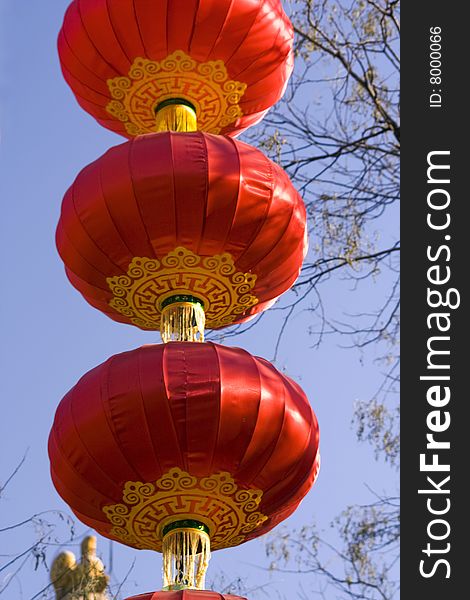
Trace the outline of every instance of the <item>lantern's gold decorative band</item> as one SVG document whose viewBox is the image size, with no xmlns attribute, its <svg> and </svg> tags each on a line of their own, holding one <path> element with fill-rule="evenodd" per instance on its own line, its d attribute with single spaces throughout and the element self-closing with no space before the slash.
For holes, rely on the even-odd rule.
<svg viewBox="0 0 470 600">
<path fill-rule="evenodd" d="M 259 527 L 268 518 L 258 511 L 263 491 L 239 489 L 229 472 L 222 472 L 203 478 L 197 478 L 175 467 L 154 483 L 126 482 L 123 491 L 123 503 L 104 507 L 103 511 L 113 526 L 110 534 L 124 543 L 138 548 L 162 551 L 163 531 L 168 524 L 178 520 L 191 519 L 203 523 L 209 530 L 212 550 L 238 545 L 243 542 L 247 535 Z"/>
<path fill-rule="evenodd" d="M 207 328 L 216 328 L 231 324 L 234 320 L 259 301 L 251 292 L 256 282 L 256 274 L 236 272 L 232 256 L 228 253 L 206 257 L 202 257 L 183 247 L 178 247 L 160 260 L 137 257 L 132 260 L 126 275 L 110 277 L 106 280 L 113 295 L 109 305 L 118 312 L 128 318 L 130 322 L 144 329 L 155 330 L 161 329 L 162 306 L 169 297 L 177 295 L 195 296 L 203 302 Z"/>
<path fill-rule="evenodd" d="M 106 107 L 110 114 L 124 123 L 127 133 L 132 136 L 158 131 L 155 116 L 155 108 L 164 101 L 174 98 L 182 98 L 194 106 L 197 116 L 198 129 L 215 134 L 220 133 L 222 128 L 234 122 L 243 115 L 239 103 L 247 87 L 245 83 L 229 80 L 224 62 L 219 60 L 200 63 L 179 49 L 160 61 L 154 61 L 139 57 L 134 60 L 127 77 L 117 77 L 107 81 L 112 100 Z"/>
</svg>

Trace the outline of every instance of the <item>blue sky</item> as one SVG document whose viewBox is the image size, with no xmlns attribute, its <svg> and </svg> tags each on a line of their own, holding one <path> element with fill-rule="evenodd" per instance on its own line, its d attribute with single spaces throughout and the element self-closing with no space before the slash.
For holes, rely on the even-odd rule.
<svg viewBox="0 0 470 600">
<path fill-rule="evenodd" d="M 2 259 L 1 264 L 1 358 L 0 481 L 4 481 L 28 449 L 27 460 L 0 500 L 0 528 L 45 510 L 68 510 L 52 486 L 48 470 L 47 439 L 57 403 L 83 373 L 113 354 L 148 343 L 159 343 L 159 336 L 113 322 L 87 305 L 67 281 L 53 240 L 63 194 L 81 168 L 123 139 L 97 125 L 95 121 L 80 109 L 61 76 L 56 50 L 56 38 L 68 0 L 57 0 L 53 2 L 0 0 L 0 178 Z M 289 528 L 314 520 L 326 530 L 333 517 L 348 504 L 368 502 L 372 499 L 366 483 L 378 492 L 394 490 L 389 469 L 374 461 L 371 449 L 358 444 L 350 424 L 354 400 L 371 398 L 381 381 L 381 373 L 368 352 L 361 361 L 358 353 L 340 348 L 336 339 L 326 339 L 317 350 L 312 348 L 313 341 L 307 332 L 312 316 L 301 310 L 293 318 L 282 343 L 276 365 L 302 384 L 320 421 L 322 464 L 319 480 L 295 514 L 285 523 Z M 263 539 L 214 554 L 208 575 L 226 572 L 229 578 L 247 575 L 254 586 L 267 582 L 267 591 L 292 589 L 299 581 L 267 573 Z M 122 591 L 124 596 L 161 588 L 160 557 L 148 551 L 137 551 L 114 544 L 113 583 L 121 581 L 135 557 L 135 566 Z M 252 353 L 271 359 L 282 312 L 274 310 L 253 329 L 239 338 L 230 338 L 226 343 L 244 347 Z M 334 280 L 323 288 L 323 303 L 332 303 L 339 314 L 369 301 L 382 292 L 378 286 L 354 292 L 348 282 Z M 2 600 L 31 599 L 48 581 L 44 569 L 35 570 L 31 559 L 2 595 Z M 27 549 L 36 532 L 25 526 L 9 537 L 0 537 L 0 554 L 11 554 Z M 98 545 L 105 563 L 109 563 L 109 541 L 100 538 Z M 0 574 L 0 590 L 5 576 L 10 577 L 12 570 Z M 48 561 L 61 546 L 49 550 Z M 78 532 L 87 530 L 78 524 Z"/>
</svg>

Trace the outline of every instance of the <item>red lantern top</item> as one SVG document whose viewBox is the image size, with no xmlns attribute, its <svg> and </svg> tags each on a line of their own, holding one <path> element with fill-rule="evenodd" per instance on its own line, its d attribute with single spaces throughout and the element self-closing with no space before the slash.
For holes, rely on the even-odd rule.
<svg viewBox="0 0 470 600">
<path fill-rule="evenodd" d="M 49 452 L 52 476 L 56 489 L 80 520 L 103 535 L 134 547 L 161 550 L 165 526 L 188 519 L 200 522 L 207 530 L 213 550 L 236 545 L 267 532 L 293 512 L 316 479 L 319 467 L 319 432 L 316 418 L 301 388 L 263 359 L 252 356 L 244 350 L 207 343 L 202 344 L 173 342 L 165 345 L 151 345 L 115 356 L 86 374 L 59 404 L 49 440 Z"/>
<path fill-rule="evenodd" d="M 216 592 L 205 590 L 184 590 L 180 591 L 174 591 L 170 592 L 166 591 L 160 591 L 141 594 L 127 599 L 128 600 L 248 600 L 245 598 L 228 594 L 223 595 Z"/>
<path fill-rule="evenodd" d="M 243 321 L 270 306 L 277 297 L 288 289 L 298 276 L 307 247 L 305 206 L 303 202 L 284 171 L 255 148 L 232 138 L 201 133 L 167 133 L 142 136 L 113 148 L 81 172 L 65 196 L 57 232 L 57 245 L 70 280 L 88 302 L 115 320 L 136 325 L 143 329 L 160 329 L 163 304 L 176 295 L 192 295 L 204 304 L 207 327 L 218 328 Z"/>
<path fill-rule="evenodd" d="M 180 98 L 190 103 L 196 110 L 199 129 L 210 132 L 236 134 L 260 120 L 268 109 L 282 96 L 293 67 L 292 49 L 293 29 L 278 0 L 132 0 L 74 0 L 68 8 L 58 42 L 62 71 L 80 105 L 102 125 L 127 137 L 159 130 L 155 127 L 155 110 L 162 101 Z"/>
</svg>

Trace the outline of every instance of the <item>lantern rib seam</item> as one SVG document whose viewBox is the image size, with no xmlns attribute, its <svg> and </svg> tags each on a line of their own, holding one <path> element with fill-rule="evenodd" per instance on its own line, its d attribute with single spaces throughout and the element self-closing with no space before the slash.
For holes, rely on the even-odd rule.
<svg viewBox="0 0 470 600">
<path fill-rule="evenodd" d="M 145 429 L 152 448 L 154 460 L 160 473 L 163 473 L 163 469 L 159 460 L 149 426 L 149 420 L 147 416 L 146 404 L 144 398 L 142 380 L 142 349 L 139 349 L 137 356 L 137 372 L 139 384 L 139 395 L 142 413 L 143 413 L 145 425 Z"/>
<path fill-rule="evenodd" d="M 316 432 L 311 428 L 308 436 L 301 453 L 303 457 L 311 443 L 313 434 Z M 292 466 L 282 479 L 283 482 L 287 480 L 298 470 L 300 461 L 296 465 Z M 309 470 L 296 485 L 297 495 L 301 488 L 309 478 L 311 474 Z M 280 508 L 278 512 L 285 510 L 287 507 L 299 502 L 307 494 L 309 490 L 306 490 L 299 499 L 293 501 L 289 504 Z M 280 481 L 264 489 L 264 497 L 268 496 L 269 492 L 279 486 Z M 319 451 L 317 446 L 312 463 L 314 463 L 317 457 Z M 278 499 L 278 504 L 283 502 L 286 494 L 284 491 L 284 496 L 280 499 Z M 273 503 L 271 500 L 268 504 L 269 508 Z"/>
<path fill-rule="evenodd" d="M 104 191 L 103 183 L 103 179 L 102 162 L 100 162 L 99 167 L 99 174 L 100 188 L 101 194 L 103 201 L 103 206 L 106 211 L 113 226 L 123 245 L 131 256 L 134 254 L 129 247 L 116 222 L 108 205 L 107 197 Z M 125 272 L 125 268 L 121 267 L 120 268 Z"/>
<path fill-rule="evenodd" d="M 126 59 L 129 64 L 125 66 L 127 71 L 130 67 L 132 62 L 129 58 L 113 25 L 109 9 L 108 0 L 105 0 L 107 21 L 113 34 L 116 44 L 122 53 L 123 57 Z M 97 47 L 93 44 L 99 54 L 104 58 L 104 57 L 100 50 L 99 52 Z M 82 20 L 83 25 L 88 35 L 90 37 L 86 28 L 85 22 Z M 79 5 L 82 0 L 78 0 Z M 122 69 L 117 69 L 118 73 Z"/>
<path fill-rule="evenodd" d="M 188 430 L 190 426 L 189 420 L 188 409 L 188 404 L 189 400 L 188 395 L 188 365 L 187 361 L 186 352 L 183 352 L 183 368 L 184 380 L 183 384 L 184 404 L 184 414 L 185 418 L 184 437 L 185 447 L 183 453 L 184 469 L 189 472 L 191 471 L 190 460 L 190 454 L 189 441 L 190 437 L 188 434 Z"/>
<path fill-rule="evenodd" d="M 73 497 L 77 498 L 84 504 L 87 511 L 95 511 L 101 515 L 99 517 L 88 514 L 85 515 L 85 511 L 72 508 L 73 512 L 78 512 L 88 518 L 98 522 L 103 525 L 109 525 L 106 521 L 102 520 L 102 514 L 101 505 L 106 504 L 111 504 L 116 501 L 115 497 L 111 497 L 98 491 L 93 490 L 94 495 L 95 494 L 100 496 L 96 505 L 81 496 L 75 488 L 71 493 L 68 487 L 54 468 L 51 465 L 51 477 L 55 480 L 59 482 L 61 488 L 70 492 Z M 89 489 L 89 485 L 87 480 L 77 472 L 73 466 L 67 463 L 69 469 L 73 471 L 76 477 Z M 67 500 L 63 500 L 68 504 Z M 60 495 L 62 497 L 61 492 Z"/>
<path fill-rule="evenodd" d="M 204 206 L 204 211 L 202 227 L 200 231 L 200 234 L 196 250 L 196 254 L 200 255 L 200 247 L 203 240 L 205 236 L 205 232 L 207 223 L 208 199 L 209 185 L 209 154 L 206 137 L 202 135 L 202 142 L 204 150 L 205 174 Z"/>
<path fill-rule="evenodd" d="M 266 50 L 262 54 L 258 54 L 253 62 L 248 65 L 242 70 L 233 75 L 234 78 L 242 77 L 246 70 L 251 68 L 260 60 L 271 53 L 272 49 L 275 45 L 280 36 L 281 32 L 281 28 L 279 28 L 276 36 L 272 44 L 272 47 Z M 257 84 L 266 79 L 275 72 L 279 69 L 279 64 L 277 60 L 276 62 L 272 63 L 272 68 L 268 71 L 268 65 L 261 65 L 263 69 L 262 72 L 262 76 L 256 80 L 256 84 Z"/>
<path fill-rule="evenodd" d="M 319 452 L 319 430 L 317 418 L 310 404 L 307 399 L 309 411 L 309 416 L 308 425 L 309 423 L 308 435 L 301 453 L 303 458 L 313 439 L 314 447 L 316 447 L 312 463 L 316 462 Z M 296 486 L 297 490 L 299 490 L 309 478 L 311 473 L 309 471 Z M 297 465 L 292 467 L 282 479 L 286 480 L 298 469 L 299 463 Z M 265 489 L 265 495 L 267 496 L 271 490 L 275 488 L 279 483 L 279 482 Z M 287 397 L 292 399 L 292 395 L 290 392 Z M 308 489 L 303 495 L 301 499 L 305 496 L 308 491 Z M 297 393 L 295 386 L 293 389 L 294 393 Z M 313 437 L 318 435 L 317 440 Z M 283 390 L 286 390 L 285 386 Z M 294 504 L 295 502 L 290 503 Z"/>
<path fill-rule="evenodd" d="M 276 441 L 273 445 L 272 449 L 267 456 L 263 463 L 260 462 L 256 474 L 251 477 L 250 483 L 252 484 L 259 476 L 271 459 L 279 443 L 280 434 L 282 434 L 284 427 L 286 416 L 286 403 L 285 399 L 286 395 L 284 382 L 282 382 L 283 394 L 282 417 L 282 421 L 277 433 L 277 437 Z M 274 367 L 269 363 L 268 364 L 271 371 Z M 260 376 L 261 379 L 261 373 Z"/>
<path fill-rule="evenodd" d="M 80 59 L 76 54 L 70 44 L 64 27 L 61 31 L 63 38 L 65 44 L 66 44 L 69 51 L 82 68 L 95 78 L 100 80 L 105 88 L 107 89 L 106 82 L 102 79 L 95 73 L 90 70 Z M 73 78 L 78 82 L 84 87 L 103 97 L 104 101 L 107 102 L 109 101 L 109 97 L 102 92 L 91 86 L 88 82 L 86 83 L 79 79 L 78 74 L 75 74 L 65 63 L 65 61 L 62 61 L 61 67 L 69 76 Z M 83 100 L 89 102 L 86 100 L 77 94 L 73 91 L 74 95 L 81 98 Z M 100 107 L 100 106 L 95 104 L 95 106 Z"/>
<path fill-rule="evenodd" d="M 171 0 L 167 0 L 167 6 L 165 18 L 165 35 L 166 55 L 167 57 L 170 53 L 169 46 L 169 38 L 168 34 L 169 30 L 169 14 L 168 5 Z"/>
<path fill-rule="evenodd" d="M 171 159 L 172 186 L 171 184 L 172 202 L 174 215 L 175 231 L 175 246 L 179 245 L 178 213 L 178 206 L 176 190 L 175 160 L 173 142 L 173 138 L 170 132 L 168 135 Z"/>
<path fill-rule="evenodd" d="M 77 204 L 76 189 L 75 182 L 72 187 L 72 202 L 75 215 L 83 233 L 87 238 L 92 246 L 94 246 L 113 266 L 123 274 L 125 274 L 126 270 L 114 261 L 106 251 L 99 245 L 97 240 L 91 237 L 85 222 L 82 219 L 81 213 Z M 88 260 L 84 257 L 76 246 L 72 242 L 71 244 L 87 264 L 90 264 Z M 108 277 L 96 266 L 89 265 L 96 271 L 102 274 L 104 278 Z M 101 167 L 99 172 L 100 192 L 104 200 L 103 191 L 101 185 Z M 106 204 L 105 204 L 106 211 L 109 214 Z M 114 222 L 111 218 L 111 221 L 114 227 Z M 120 238 L 119 231 L 116 229 L 116 230 Z M 127 245 L 124 244 L 128 250 Z"/>
<path fill-rule="evenodd" d="M 77 469 L 70 461 L 67 455 L 64 451 L 60 443 L 58 434 L 53 430 L 51 433 L 54 439 L 55 447 L 64 463 L 67 463 L 67 468 L 71 470 L 74 474 L 85 486 L 89 487 L 89 482 Z M 64 482 L 52 464 L 51 463 L 50 469 L 55 478 L 59 480 L 63 489 L 68 490 L 68 487 Z M 115 502 L 115 498 L 97 490 L 93 490 L 108 502 L 112 503 Z M 75 488 L 71 493 L 78 498 L 85 504 L 90 504 L 90 502 L 81 496 Z M 100 513 L 100 509 L 92 505 Z M 113 485 L 116 485 L 112 482 Z"/>
<path fill-rule="evenodd" d="M 98 109 L 99 111 L 103 111 L 103 105 L 98 104 L 94 101 L 85 98 L 77 92 L 73 91 L 74 94 L 77 100 L 77 101 L 85 103 L 92 105 Z M 87 109 L 84 109 L 90 116 L 96 120 L 104 120 L 104 116 L 98 117 L 87 111 Z M 99 93 L 103 98 L 105 102 L 109 102 L 109 98 Z M 111 119 L 109 119 L 113 124 L 116 122 Z M 90 86 L 89 89 L 93 89 Z M 84 85 L 86 84 L 81 84 Z"/>
<path fill-rule="evenodd" d="M 276 249 L 285 239 L 285 235 L 289 230 L 294 219 L 296 206 L 297 205 L 291 204 L 290 209 L 290 214 L 286 224 L 282 231 L 276 230 L 279 235 L 272 245 L 263 256 L 259 259 L 257 263 L 257 267 L 261 268 L 260 266 L 263 261 L 267 260 L 272 253 L 276 251 Z M 244 253 L 245 254 L 251 248 L 248 246 Z M 303 238 L 299 243 L 303 244 Z M 270 285 L 270 289 L 275 286 Z M 293 254 L 290 252 L 289 257 Z M 284 266 L 284 262 L 283 264 L 278 266 Z"/>
<path fill-rule="evenodd" d="M 245 34 L 237 46 L 228 57 L 224 61 L 227 66 L 234 56 L 244 44 L 252 29 L 258 22 L 258 20 L 260 13 L 260 8 L 258 11 L 254 19 L 249 28 L 246 29 Z M 236 78 L 236 74 L 230 70 L 230 75 L 232 78 Z"/>
<path fill-rule="evenodd" d="M 206 57 L 210 57 L 219 41 L 226 24 L 229 17 L 232 13 L 233 5 L 233 0 L 230 3 L 230 7 L 225 15 L 224 20 L 219 30 L 219 32 L 211 47 L 207 52 Z M 228 60 L 224 61 L 225 65 L 227 66 L 230 59 L 226 59 Z M 228 68 L 227 67 L 227 72 L 228 72 Z"/>
<path fill-rule="evenodd" d="M 265 161 L 267 167 L 268 173 L 269 198 L 266 204 L 265 210 L 257 229 L 253 234 L 249 242 L 245 244 L 245 248 L 243 251 L 237 258 L 238 261 L 243 261 L 243 257 L 249 252 L 253 244 L 262 230 L 266 223 L 273 203 L 274 197 L 273 172 L 271 161 L 264 155 L 262 155 Z M 256 269 L 260 261 L 259 259 L 251 269 L 252 271 Z M 231 138 L 232 143 L 234 144 L 238 154 L 238 149 L 233 139 Z M 254 293 L 256 294 L 257 290 L 257 282 L 254 287 Z M 241 166 L 241 159 L 240 164 Z"/>
<path fill-rule="evenodd" d="M 81 259 L 90 267 L 90 271 L 97 273 L 100 277 L 106 278 L 106 275 L 100 270 L 90 263 L 82 254 L 75 244 L 71 240 L 64 228 L 61 233 L 68 241 L 70 245 Z M 94 283 L 91 283 L 76 275 L 72 270 L 65 266 L 66 270 L 68 269 L 73 275 L 86 283 L 86 284 L 99 289 L 109 294 L 109 287 L 102 287 Z M 125 273 L 118 267 L 122 273 Z"/>
<path fill-rule="evenodd" d="M 224 241 L 224 247 L 231 237 L 232 232 L 235 219 L 239 208 L 240 202 L 242 171 L 242 163 L 241 154 L 235 141 L 232 137 L 226 136 L 226 138 L 234 148 L 238 163 L 238 189 L 235 210 L 233 214 L 232 223 Z M 260 223 L 252 235 L 250 241 L 245 244 L 246 248 L 242 253 L 234 254 L 234 258 L 237 262 L 241 260 L 246 251 L 251 245 L 258 235 L 265 221 L 271 205 L 272 199 L 272 177 L 270 177 L 270 196 L 266 206 L 264 215 L 260 219 Z M 255 265 L 250 268 L 250 272 L 253 272 Z M 256 282 L 253 291 L 256 295 Z M 244 266 L 240 268 L 244 270 Z"/>
<path fill-rule="evenodd" d="M 191 52 L 191 47 L 196 27 L 197 16 L 200 8 L 200 0 L 197 0 L 197 6 L 194 17 L 193 16 L 192 22 L 192 26 L 190 34 L 188 39 L 188 43 L 187 46 L 188 52 Z"/>
<path fill-rule="evenodd" d="M 107 16 L 108 16 L 110 26 L 113 32 L 115 38 L 120 48 L 124 55 L 127 59 L 129 63 L 129 69 L 132 64 L 133 61 L 129 56 L 122 43 L 119 35 L 114 26 L 111 12 L 109 6 L 109 0 L 105 0 Z"/>
<path fill-rule="evenodd" d="M 154 257 L 153 248 L 149 238 L 138 202 L 134 185 L 133 174 L 131 166 L 131 155 L 133 151 L 136 140 L 132 140 L 111 149 L 105 154 L 109 157 L 114 150 L 120 164 L 121 161 L 125 163 L 127 167 L 127 172 L 125 172 L 126 182 L 130 186 L 131 193 L 126 193 L 126 199 L 135 209 L 136 214 L 135 219 L 138 223 L 144 235 L 136 237 L 134 240 L 130 240 L 132 246 L 137 245 L 139 249 L 134 251 L 130 247 L 127 236 L 122 233 L 113 216 L 108 204 L 107 197 L 104 191 L 103 180 L 103 167 L 104 161 L 100 161 L 100 181 L 103 199 L 111 219 L 124 245 L 128 249 L 130 257 L 139 256 L 143 256 Z M 130 260 L 125 267 L 127 272 Z M 124 154 L 124 148 L 126 148 L 126 152 Z M 145 245 L 145 251 L 144 251 L 143 245 Z M 142 240 L 143 236 L 146 240 Z"/>
<path fill-rule="evenodd" d="M 135 21 L 136 28 L 139 34 L 139 39 L 140 37 L 142 47 L 144 51 L 144 55 L 148 57 L 148 52 L 140 26 L 137 12 L 135 2 L 135 0 L 133 0 L 132 3 Z"/>
<path fill-rule="evenodd" d="M 135 186 L 133 175 L 132 162 L 132 158 L 134 151 L 134 144 L 140 143 L 139 142 L 138 138 L 129 142 L 127 156 L 128 172 L 132 190 L 132 199 L 136 207 L 141 223 L 142 228 L 145 232 L 148 246 L 152 251 L 153 258 L 157 258 L 157 253 L 156 253 L 146 225 L 143 216 L 141 207 L 138 198 L 136 191 Z M 133 253 L 130 254 L 133 256 Z"/>
<path fill-rule="evenodd" d="M 181 449 L 180 437 L 178 434 L 178 429 L 175 420 L 172 408 L 171 397 L 171 393 L 168 384 L 167 370 L 165 368 L 165 355 L 170 347 L 169 344 L 165 344 L 162 355 L 162 365 L 163 385 L 165 392 L 167 406 L 169 418 L 171 421 L 172 428 L 174 436 L 174 439 L 178 447 L 179 452 L 181 461 L 183 468 L 187 470 L 186 466 L 186 462 L 184 456 L 184 452 L 182 448 Z M 178 460 L 175 460 L 176 465 Z"/>
<path fill-rule="evenodd" d="M 217 433 L 215 438 L 215 442 L 213 447 L 212 452 L 210 467 L 210 471 L 213 472 L 213 466 L 215 455 L 219 445 L 219 437 L 220 433 L 221 419 L 222 391 L 222 381 L 220 360 L 218 350 L 214 344 L 210 343 L 211 348 L 215 355 L 217 363 L 218 379 L 217 385 L 218 387 L 218 397 L 219 401 L 218 406 L 218 412 Z"/>
<path fill-rule="evenodd" d="M 221 246 L 222 249 L 226 248 L 229 244 L 230 239 L 233 228 L 235 217 L 239 203 L 241 184 L 241 168 L 240 157 L 235 143 L 231 137 L 227 136 L 223 136 L 224 139 L 232 145 L 235 149 L 235 153 L 237 161 L 238 166 L 237 189 L 235 196 L 234 208 L 232 214 L 230 226 L 225 237 Z M 238 255 L 234 252 L 230 252 L 235 260 L 238 260 Z M 209 168 L 208 170 L 208 178 L 209 176 Z"/>
<path fill-rule="evenodd" d="M 105 387 L 106 393 L 106 399 L 109 399 L 109 373 L 113 362 L 125 352 L 120 355 L 115 355 L 111 357 L 104 363 L 105 367 L 104 371 L 101 375 L 100 386 L 100 399 L 103 411 L 110 433 L 114 440 L 115 445 L 120 455 L 139 481 L 143 479 L 141 474 L 136 470 L 122 451 L 114 426 L 113 416 L 110 410 L 109 405 L 105 402 L 105 398 L 103 394 L 103 386 Z"/>
<path fill-rule="evenodd" d="M 96 53 L 104 63 L 116 73 L 116 77 L 120 75 L 120 70 L 110 63 L 101 53 L 93 42 L 92 38 L 89 33 L 82 16 L 81 8 L 81 4 L 80 0 L 77 0 L 76 5 L 77 9 L 77 13 L 80 19 L 81 25 L 82 23 L 82 28 L 87 37 L 89 41 L 91 46 L 92 46 Z"/>
<path fill-rule="evenodd" d="M 76 390 L 72 389 L 72 395 L 68 401 L 69 405 L 68 410 L 70 410 L 71 420 L 75 434 L 88 458 L 89 461 L 94 464 L 97 469 L 103 474 L 103 479 L 111 483 L 112 486 L 117 488 L 119 487 L 112 479 L 108 474 L 101 466 L 92 455 L 87 445 L 83 440 L 79 432 L 75 422 L 73 406 L 72 398 L 75 391 Z M 73 469 L 77 473 L 81 473 L 72 463 L 68 457 L 67 462 Z"/>
<path fill-rule="evenodd" d="M 258 382 L 258 401 L 256 409 L 256 418 L 254 422 L 254 425 L 251 431 L 251 436 L 245 448 L 242 456 L 239 462 L 238 470 L 245 471 L 245 466 L 243 465 L 247 452 L 251 445 L 253 438 L 256 433 L 257 428 L 260 417 L 260 413 L 262 401 L 262 390 L 263 390 L 260 371 L 258 362 L 256 358 L 245 350 L 244 350 L 254 365 L 256 370 Z M 256 477 L 252 477 L 250 482 L 251 484 Z"/>
</svg>

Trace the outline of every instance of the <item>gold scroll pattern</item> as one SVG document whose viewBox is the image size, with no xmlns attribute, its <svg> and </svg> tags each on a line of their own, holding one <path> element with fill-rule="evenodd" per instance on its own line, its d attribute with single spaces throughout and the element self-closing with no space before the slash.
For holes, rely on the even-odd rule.
<svg viewBox="0 0 470 600">
<path fill-rule="evenodd" d="M 234 122 L 243 115 L 239 103 L 247 87 L 246 83 L 230 80 L 223 61 L 218 60 L 199 63 L 181 50 L 177 50 L 159 62 L 139 57 L 135 59 L 130 69 L 128 77 L 116 77 L 107 81 L 112 99 L 106 107 L 108 113 L 124 123 L 128 134 L 134 136 L 156 131 L 155 108 L 162 101 L 172 98 L 183 98 L 192 103 L 196 110 L 199 129 L 216 135 L 226 126 Z"/>
<path fill-rule="evenodd" d="M 169 297 L 178 294 L 186 294 L 194 296 L 203 301 L 206 318 L 206 327 L 213 328 L 228 325 L 259 301 L 251 292 L 256 282 L 257 275 L 250 273 L 236 272 L 232 256 L 228 253 L 205 257 L 200 257 L 184 247 L 177 247 L 160 260 L 147 258 L 135 257 L 130 264 L 126 275 L 110 277 L 107 282 L 113 296 L 109 304 L 115 310 L 126 317 L 135 325 L 144 329 L 156 330 L 160 329 L 161 313 L 161 304 Z"/>
<path fill-rule="evenodd" d="M 176 466 L 154 483 L 126 482 L 123 492 L 123 503 L 104 507 L 103 511 L 113 526 L 111 534 L 125 544 L 142 549 L 162 550 L 162 530 L 168 523 L 184 519 L 193 519 L 204 523 L 210 529 L 211 549 L 219 549 L 237 545 L 243 542 L 247 535 L 260 526 L 268 518 L 257 510 L 263 495 L 261 490 L 251 490 L 239 489 L 234 480 L 228 472 L 222 472 L 201 478 L 194 477 Z"/>
</svg>

